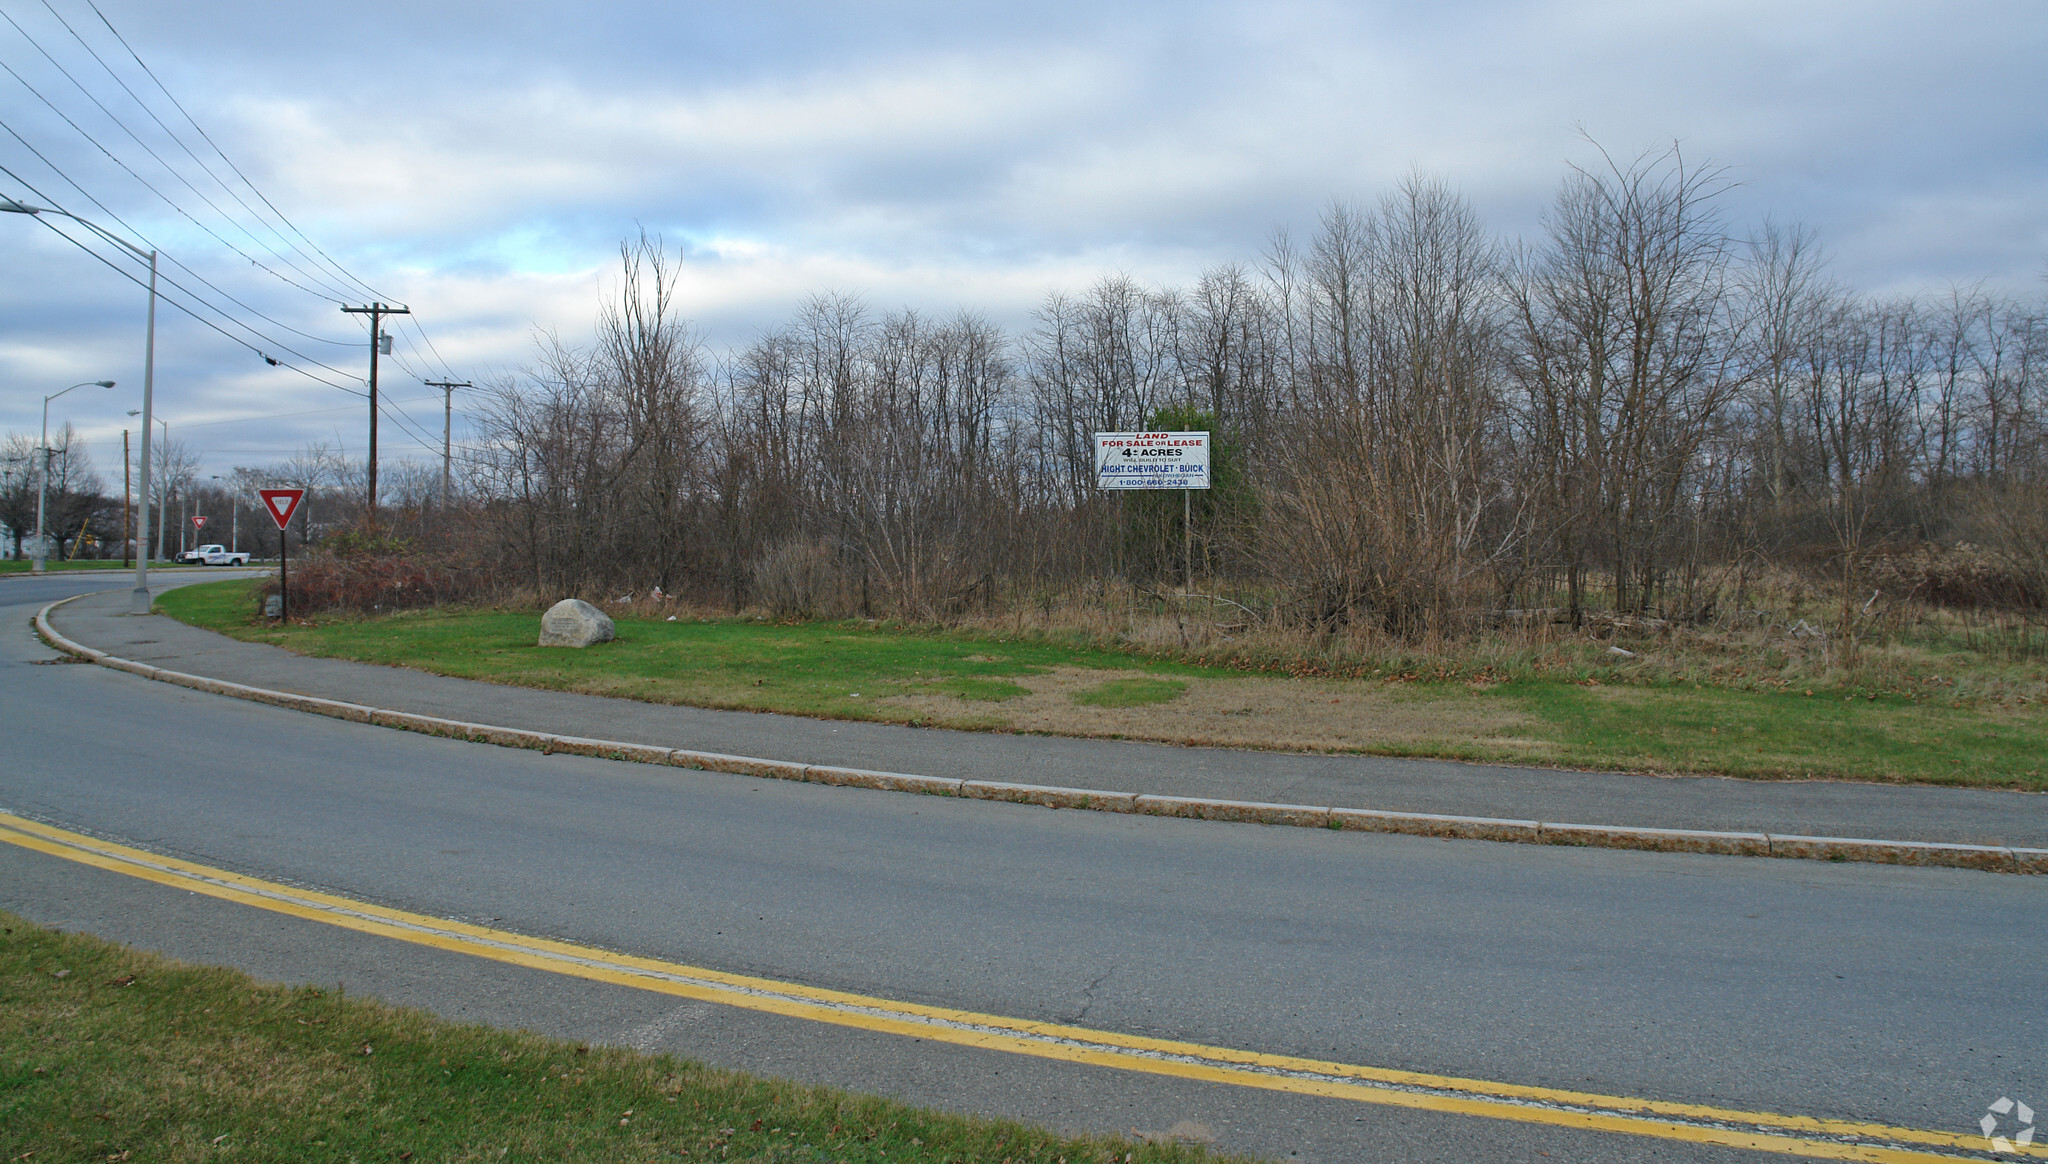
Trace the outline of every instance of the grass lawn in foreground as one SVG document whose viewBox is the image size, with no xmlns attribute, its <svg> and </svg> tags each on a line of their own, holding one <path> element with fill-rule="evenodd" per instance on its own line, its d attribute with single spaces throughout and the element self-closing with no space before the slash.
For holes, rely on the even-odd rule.
<svg viewBox="0 0 2048 1164">
<path fill-rule="evenodd" d="M 256 620 L 249 582 L 227 581 L 169 591 L 159 609 L 190 623 L 296 651 L 518 685 L 689 705 L 990 730 L 1011 730 L 1224 746 L 1439 757 L 1577 767 L 1917 782 L 2048 790 L 2048 719 L 2037 706 L 1962 705 L 1901 695 L 1747 691 L 1685 683 L 1603 685 L 1543 678 L 1494 684 L 1281 677 L 1186 664 L 1033 638 L 1006 638 L 850 622 L 783 624 L 733 619 L 618 619 L 618 641 L 581 651 L 537 647 L 538 613 L 489 610 L 425 610 L 372 618 L 326 617 L 282 627 Z"/>
<path fill-rule="evenodd" d="M 0 911 L 0 1159 L 11 1161 L 147 1160 L 684 1161 L 894 1162 L 1001 1161 L 1085 1164 L 1130 1160 L 1163 1164 L 1223 1159 L 1194 1145 L 1064 1137 L 1016 1123 L 939 1114 L 872 1097 L 713 1069 L 664 1055 L 585 1046 L 441 1019 L 324 989 L 261 984 L 236 971 L 177 963 L 89 937 L 57 933 Z"/>
</svg>

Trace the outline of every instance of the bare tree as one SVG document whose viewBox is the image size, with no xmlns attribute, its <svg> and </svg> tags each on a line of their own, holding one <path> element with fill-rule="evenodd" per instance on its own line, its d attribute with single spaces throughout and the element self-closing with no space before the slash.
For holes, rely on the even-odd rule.
<svg viewBox="0 0 2048 1164">
<path fill-rule="evenodd" d="M 198 455 L 182 438 L 161 438 L 153 443 L 155 462 L 152 477 L 154 496 L 153 503 L 158 520 L 156 553 L 159 558 L 170 558 L 175 552 L 170 547 L 167 527 L 174 500 L 188 500 L 196 483 L 200 460 Z M 181 513 L 177 544 L 182 550 L 185 534 Z"/>
<path fill-rule="evenodd" d="M 1340 206 L 1329 211 L 1303 271 L 1298 350 L 1280 437 L 1289 451 L 1272 459 L 1262 557 L 1312 597 L 1313 618 L 1328 624 L 1367 610 L 1387 629 L 1407 636 L 1446 628 L 1448 614 L 1466 602 L 1468 585 L 1500 546 L 1482 549 L 1486 517 L 1499 499 L 1486 462 L 1502 409 L 1493 247 L 1469 207 L 1441 183 L 1411 175 L 1370 213 Z"/>
<path fill-rule="evenodd" d="M 1622 165 L 1611 160 L 1602 172 L 1574 168 L 1551 211 L 1547 245 L 1522 256 L 1510 284 L 1515 322 L 1514 368 L 1525 397 L 1523 434 L 1554 554 L 1564 565 L 1573 615 L 1583 606 L 1588 570 L 1605 565 L 1618 609 L 1641 611 L 1652 605 L 1672 554 L 1685 543 L 1672 537 L 1702 443 L 1742 381 L 1739 326 L 1728 291 L 1729 241 L 1713 207 L 1726 182 L 1718 169 L 1690 169 L 1675 148 Z"/>
<path fill-rule="evenodd" d="M 35 437 L 27 434 L 9 434 L 0 445 L 0 522 L 5 524 L 12 541 L 11 556 L 18 559 L 24 555 L 23 540 L 35 526 L 38 478 L 40 470 L 40 454 Z"/>
<path fill-rule="evenodd" d="M 1722 172 L 1692 167 L 1675 148 L 1568 174 L 1536 243 L 1507 251 L 1443 183 L 1411 176 L 1374 203 L 1333 203 L 1303 244 L 1279 232 L 1257 266 L 1219 265 L 1186 287 L 1150 287 L 1122 274 L 1044 297 L 1032 327 L 1015 339 L 982 319 L 875 310 L 856 294 L 822 293 L 714 362 L 676 312 L 677 266 L 647 237 L 621 247 L 621 278 L 587 347 L 542 335 L 534 366 L 492 390 L 472 457 L 471 521 L 502 577 L 544 591 L 682 592 L 805 614 L 875 612 L 935 618 L 996 594 L 1088 586 L 1092 597 L 1181 576 L 1181 505 L 1093 489 L 1092 432 L 1171 425 L 1212 429 L 1220 478 L 1194 513 L 1208 572 L 1244 600 L 1324 627 L 1371 626 L 1410 638 L 1448 632 L 1477 607 L 1556 602 L 1578 620 L 1603 593 L 1619 611 L 1706 614 L 1729 562 L 1743 591 L 1753 561 L 1802 570 L 1849 595 L 1888 543 L 1994 534 L 1975 505 L 2024 505 L 2048 472 L 2042 307 L 1959 289 L 1944 304 L 1867 300 L 1831 283 L 1812 232 L 1765 223 L 1741 242 L 1720 220 Z M 332 456 L 328 479 L 355 471 Z"/>
</svg>

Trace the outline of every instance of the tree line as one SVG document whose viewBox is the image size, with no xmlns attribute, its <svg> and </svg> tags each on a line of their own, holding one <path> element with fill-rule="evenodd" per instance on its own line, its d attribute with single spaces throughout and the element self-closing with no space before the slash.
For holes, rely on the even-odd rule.
<svg viewBox="0 0 2048 1164">
<path fill-rule="evenodd" d="M 286 460 L 270 465 L 235 468 L 223 475 L 205 474 L 199 452 L 183 438 L 162 437 L 152 442 L 151 528 L 135 531 L 134 480 L 130 484 L 126 516 L 123 499 L 96 468 L 88 444 L 68 422 L 51 436 L 45 506 L 52 560 L 121 558 L 139 545 L 165 561 L 200 543 L 231 543 L 260 557 L 275 556 L 276 528 L 262 512 L 258 489 L 295 486 L 307 492 L 291 530 L 295 543 L 307 547 L 363 521 L 365 466 L 324 442 L 314 442 Z M 15 559 L 31 556 L 43 456 L 32 434 L 10 434 L 0 442 L 0 521 L 5 537 L 0 549 Z M 402 459 L 382 466 L 379 492 L 394 532 L 422 537 L 440 532 L 444 516 L 438 512 L 441 478 L 440 467 Z M 204 528 L 191 523 L 195 515 L 207 518 Z M 123 546 L 124 522 L 131 546 Z"/>
<path fill-rule="evenodd" d="M 753 341 L 715 354 L 677 310 L 678 263 L 645 236 L 621 247 L 620 281 L 584 346 L 548 337 L 534 365 L 489 387 L 475 413 L 478 438 L 461 463 L 456 513 L 438 512 L 438 466 L 388 465 L 380 480 L 385 531 L 458 548 L 480 586 L 548 594 L 639 591 L 794 614 L 942 617 L 973 606 L 1063 601 L 1088 593 L 1199 591 L 1273 621 L 1330 629 L 1364 625 L 1409 638 L 1513 618 L 1581 622 L 1589 613 L 1696 620 L 1742 605 L 1764 580 L 1792 576 L 1835 597 L 1845 620 L 1883 595 L 2038 610 L 2048 599 L 2047 307 L 1962 286 L 1921 298 L 1868 296 L 1833 279 L 1811 231 L 1769 223 L 1741 229 L 1725 220 L 1726 175 L 1671 151 L 1566 173 L 1534 239 L 1502 240 L 1444 182 L 1413 175 L 1370 204 L 1333 203 L 1305 237 L 1276 234 L 1262 253 L 1168 288 L 1117 275 L 1043 297 L 1029 326 L 1013 333 L 977 315 L 875 311 L 857 294 L 818 294 Z M 1192 498 L 1094 489 L 1093 432 L 1210 429 L 1214 486 Z M 282 483 L 310 489 L 304 541 L 361 519 L 362 466 L 316 445 L 286 464 L 237 471 L 236 489 Z M 197 498 L 201 482 L 160 463 L 157 477 Z"/>
<path fill-rule="evenodd" d="M 816 295 L 782 325 L 716 360 L 676 309 L 677 265 L 647 238 L 622 247 L 622 282 L 587 348 L 551 343 L 535 368 L 495 386 L 468 469 L 480 543 L 499 578 L 546 593 L 635 588 L 799 613 L 937 615 L 971 604 L 1099 585 L 1226 587 L 1275 618 L 1325 626 L 1367 622 L 1407 636 L 1533 608 L 1703 618 L 1772 568 L 1800 571 L 1852 603 L 1899 553 L 1932 545 L 1988 555 L 1995 600 L 2039 607 L 2044 596 L 2043 395 L 2048 333 L 2042 304 L 1960 288 L 1924 298 L 1871 298 L 1833 281 L 1810 231 L 1768 224 L 1740 233 L 1722 218 L 1725 177 L 1671 152 L 1566 175 L 1535 241 L 1503 242 L 1441 181 L 1412 176 L 1371 205 L 1332 204 L 1308 238 L 1277 237 L 1256 260 L 1218 266 L 1187 287 L 1149 287 L 1121 274 L 1045 298 L 1021 335 L 972 314 L 877 313 L 852 294 Z M 1184 521 L 1179 497 L 1101 493 L 1093 487 L 1093 432 L 1205 428 L 1215 432 L 1216 480 Z M 1196 578 L 1182 577 L 1181 538 L 1193 533 Z"/>
</svg>

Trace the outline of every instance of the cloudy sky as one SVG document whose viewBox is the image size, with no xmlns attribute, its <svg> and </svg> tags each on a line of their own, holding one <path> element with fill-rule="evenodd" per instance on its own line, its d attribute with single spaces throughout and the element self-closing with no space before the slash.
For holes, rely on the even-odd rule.
<svg viewBox="0 0 2048 1164">
<path fill-rule="evenodd" d="M 684 309 L 713 349 L 744 344 L 814 291 L 858 291 L 877 309 L 976 310 L 1020 328 L 1042 295 L 1118 272 L 1169 285 L 1222 261 L 1254 260 L 1278 227 L 1307 232 L 1331 199 L 1370 200 L 1411 169 L 1446 179 L 1505 237 L 1532 237 L 1566 167 L 1680 144 L 1689 162 L 1721 164 L 1736 182 L 1723 208 L 1738 230 L 1769 217 L 1816 228 L 1841 279 L 1874 293 L 1935 293 L 1965 283 L 2033 296 L 2048 290 L 2048 10 L 2037 0 L 1857 1 L 1440 0 L 1435 3 L 601 3 L 588 11 L 520 0 L 365 0 L 349 5 L 247 0 L 0 0 L 0 196 L 60 207 L 164 251 L 167 273 L 233 318 L 206 313 L 239 343 L 168 307 L 159 312 L 157 410 L 215 473 L 280 460 L 315 439 L 362 454 L 367 332 L 338 306 L 379 296 L 415 309 L 381 385 L 402 414 L 380 430 L 384 457 L 438 455 L 439 395 L 423 379 L 490 380 L 518 369 L 540 330 L 580 341 L 614 272 L 621 240 L 646 229 L 682 255 Z M 32 217 L 0 214 L 0 432 L 36 432 L 43 396 L 80 380 L 116 378 L 116 390 L 78 389 L 52 406 L 52 423 L 74 422 L 118 489 L 121 429 L 140 399 L 144 293 Z M 193 122 L 303 236 L 295 252 L 257 220 L 271 213 L 193 128 Z M 119 249 L 72 231 L 125 270 Z"/>
</svg>

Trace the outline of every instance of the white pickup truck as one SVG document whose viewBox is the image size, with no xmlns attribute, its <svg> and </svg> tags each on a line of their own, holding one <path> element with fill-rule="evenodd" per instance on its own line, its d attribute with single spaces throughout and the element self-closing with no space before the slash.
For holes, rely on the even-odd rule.
<svg viewBox="0 0 2048 1164">
<path fill-rule="evenodd" d="M 180 556 L 179 563 L 189 565 L 228 566 L 247 566 L 251 555 L 245 552 L 231 552 L 218 543 L 200 546 Z"/>
</svg>

